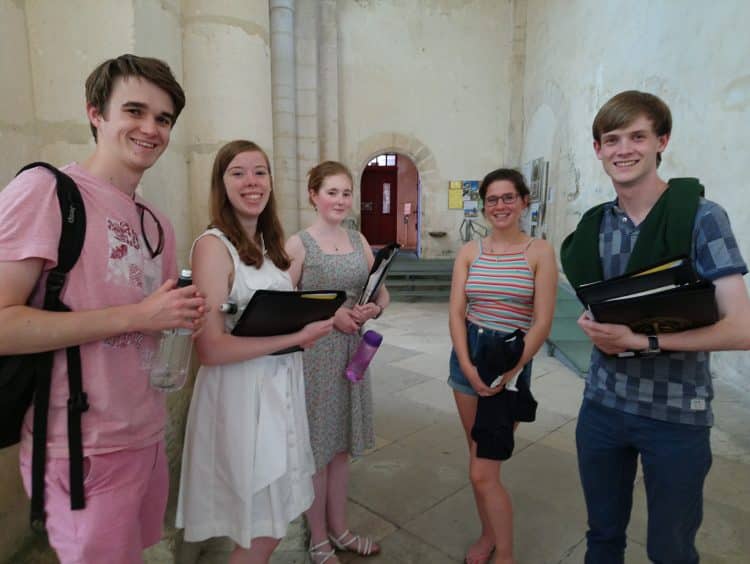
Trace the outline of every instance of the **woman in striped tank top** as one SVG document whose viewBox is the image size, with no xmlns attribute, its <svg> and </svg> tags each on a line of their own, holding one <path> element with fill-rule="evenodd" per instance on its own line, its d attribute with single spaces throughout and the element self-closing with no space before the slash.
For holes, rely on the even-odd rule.
<svg viewBox="0 0 750 564">
<path fill-rule="evenodd" d="M 469 564 L 488 564 L 494 550 L 494 564 L 509 564 L 513 562 L 512 547 L 512 508 L 510 496 L 500 480 L 500 461 L 476 457 L 476 444 L 470 435 L 476 413 L 478 396 L 489 396 L 502 392 L 507 382 L 516 375 L 529 381 L 532 359 L 549 334 L 553 315 L 557 280 L 557 266 L 552 246 L 545 240 L 531 238 L 520 229 L 520 217 L 529 204 L 529 191 L 520 172 L 510 169 L 498 169 L 488 174 L 482 182 L 479 191 L 485 217 L 491 228 L 490 234 L 481 240 L 469 242 L 460 249 L 454 264 L 450 301 L 449 324 L 453 346 L 448 383 L 453 389 L 458 412 L 467 437 L 470 453 L 470 477 L 482 526 L 481 536 L 468 550 L 465 561 Z M 471 347 L 476 346 L 478 332 L 494 331 L 504 334 L 510 333 L 519 328 L 526 333 L 524 351 L 519 363 L 503 376 L 498 385 L 491 388 L 483 383 L 472 360 Z"/>
</svg>

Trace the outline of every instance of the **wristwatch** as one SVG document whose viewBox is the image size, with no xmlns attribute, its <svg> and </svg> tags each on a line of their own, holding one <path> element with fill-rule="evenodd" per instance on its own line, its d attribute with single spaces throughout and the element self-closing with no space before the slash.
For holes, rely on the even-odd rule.
<svg viewBox="0 0 750 564">
<path fill-rule="evenodd" d="M 658 338 L 656 335 L 647 335 L 648 343 L 648 349 L 642 350 L 640 354 L 643 356 L 652 356 L 660 353 L 661 351 Z"/>
</svg>

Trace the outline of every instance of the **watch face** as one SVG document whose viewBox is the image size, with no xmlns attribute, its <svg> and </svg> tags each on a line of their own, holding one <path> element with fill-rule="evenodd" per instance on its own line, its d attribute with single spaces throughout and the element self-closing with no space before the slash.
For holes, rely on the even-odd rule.
<svg viewBox="0 0 750 564">
<path fill-rule="evenodd" d="M 660 352 L 659 342 L 657 337 L 652 335 L 650 335 L 646 338 L 648 338 L 649 347 L 648 348 L 648 352 L 652 353 L 656 353 Z"/>
</svg>

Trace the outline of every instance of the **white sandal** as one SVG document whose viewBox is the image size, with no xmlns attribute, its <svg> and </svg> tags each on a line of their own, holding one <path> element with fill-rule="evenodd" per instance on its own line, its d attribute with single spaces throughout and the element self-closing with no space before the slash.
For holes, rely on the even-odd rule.
<svg viewBox="0 0 750 564">
<path fill-rule="evenodd" d="M 308 550 L 311 560 L 315 564 L 324 564 L 330 560 L 333 556 L 335 559 L 335 549 L 332 548 L 331 551 L 319 550 L 326 545 L 330 545 L 327 539 L 315 545 L 311 545 Z"/>
<path fill-rule="evenodd" d="M 329 538 L 333 546 L 340 550 L 352 552 L 364 557 L 378 554 L 380 551 L 379 546 L 376 551 L 373 551 L 374 543 L 371 538 L 362 536 L 352 533 L 347 528 L 340 536 L 336 537 L 329 533 Z M 347 535 L 351 535 L 351 538 L 347 542 L 343 542 Z M 356 542 L 356 549 L 352 544 Z"/>
</svg>

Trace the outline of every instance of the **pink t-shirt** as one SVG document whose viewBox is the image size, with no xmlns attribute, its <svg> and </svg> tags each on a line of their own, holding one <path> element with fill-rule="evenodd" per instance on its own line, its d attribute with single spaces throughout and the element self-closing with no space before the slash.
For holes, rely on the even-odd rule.
<svg viewBox="0 0 750 564">
<path fill-rule="evenodd" d="M 137 196 L 135 201 L 110 184 L 98 179 L 75 163 L 62 168 L 78 185 L 85 205 L 87 227 L 84 245 L 79 260 L 69 274 L 60 299 L 74 311 L 137 303 L 157 289 L 167 278 L 176 277 L 175 242 L 173 228 L 166 217 Z M 149 369 L 157 341 L 155 337 L 135 331 L 81 346 L 83 387 L 88 396 L 89 410 L 82 414 L 83 447 L 86 455 L 144 447 L 162 439 L 166 420 L 164 395 L 149 386 Z M 55 178 L 49 171 L 39 168 L 19 174 L 0 194 L 0 261 L 14 261 L 37 257 L 45 260 L 44 270 L 48 271 L 56 264 L 61 225 L 60 209 L 55 190 Z M 48 432 L 48 456 L 67 458 L 67 413 L 68 385 L 66 356 L 63 350 L 55 352 L 50 401 Z M 143 222 L 148 240 L 155 251 L 160 236 L 154 216 L 163 228 L 164 251 L 153 260 L 144 242 L 140 212 L 136 202 L 147 207 L 154 215 L 145 212 Z M 31 450 L 32 407 L 26 415 L 22 437 L 22 450 Z M 42 276 L 33 292 L 31 305 L 42 307 L 46 276 Z"/>
</svg>

